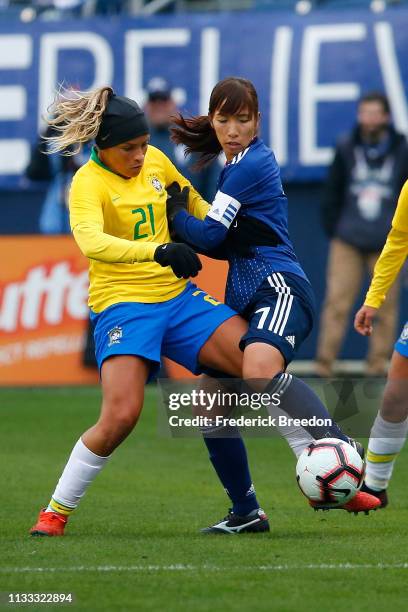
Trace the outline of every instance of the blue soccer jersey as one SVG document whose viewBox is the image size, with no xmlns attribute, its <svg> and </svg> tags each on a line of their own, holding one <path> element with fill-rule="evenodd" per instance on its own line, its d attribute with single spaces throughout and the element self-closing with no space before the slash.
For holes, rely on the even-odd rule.
<svg viewBox="0 0 408 612">
<path fill-rule="evenodd" d="M 210 251 L 220 246 L 236 216 L 241 215 L 254 217 L 268 225 L 280 238 L 281 243 L 277 247 L 261 246 L 253 249 L 255 256 L 251 258 L 245 258 L 228 251 L 229 269 L 225 302 L 242 314 L 263 281 L 273 272 L 288 272 L 307 279 L 295 255 L 288 231 L 288 203 L 281 184 L 280 170 L 273 153 L 259 138 L 255 138 L 248 147 L 226 164 L 220 175 L 215 198 L 206 218 L 202 221 L 191 216 L 185 211 L 178 212 L 174 220 L 174 226 L 177 234 L 187 242 L 199 249 Z"/>
</svg>

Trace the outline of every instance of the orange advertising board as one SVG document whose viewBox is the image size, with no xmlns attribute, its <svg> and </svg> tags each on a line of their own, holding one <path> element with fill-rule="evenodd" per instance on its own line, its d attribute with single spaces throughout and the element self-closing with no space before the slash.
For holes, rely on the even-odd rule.
<svg viewBox="0 0 408 612">
<path fill-rule="evenodd" d="M 72 237 L 68 236 L 47 237 L 43 236 L 5 236 L 0 238 L 0 259 L 1 263 L 0 280 L 0 385 L 87 384 L 98 382 L 98 373 L 82 366 L 82 353 L 84 345 L 86 324 L 88 316 L 87 298 L 88 292 L 88 262 L 81 254 Z"/>
<path fill-rule="evenodd" d="M 88 261 L 82 255 L 71 236 L 1 236 L 0 241 L 0 366 L 0 386 L 92 384 L 98 382 L 98 373 L 82 366 L 82 358 L 88 314 Z M 202 257 L 203 269 L 194 282 L 217 299 L 223 300 L 227 266 L 225 262 L 219 262 Z M 179 378 L 192 375 L 183 368 L 167 360 L 166 366 L 170 376 Z"/>
</svg>

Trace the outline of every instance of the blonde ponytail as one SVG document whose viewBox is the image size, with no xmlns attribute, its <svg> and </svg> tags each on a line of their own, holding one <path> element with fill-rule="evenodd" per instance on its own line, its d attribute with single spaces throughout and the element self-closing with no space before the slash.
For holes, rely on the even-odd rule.
<svg viewBox="0 0 408 612">
<path fill-rule="evenodd" d="M 46 120 L 49 126 L 53 128 L 54 135 L 43 138 L 48 142 L 47 150 L 49 154 L 64 151 L 64 155 L 73 155 L 79 152 L 82 144 L 96 138 L 109 98 L 113 93 L 113 89 L 107 85 L 88 92 L 63 89 L 58 91 L 54 101 L 48 110 L 50 116 Z"/>
</svg>

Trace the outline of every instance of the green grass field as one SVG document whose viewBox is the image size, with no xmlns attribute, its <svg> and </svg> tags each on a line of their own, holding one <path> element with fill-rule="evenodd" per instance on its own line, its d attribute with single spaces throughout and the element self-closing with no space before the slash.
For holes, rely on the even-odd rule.
<svg viewBox="0 0 408 612">
<path fill-rule="evenodd" d="M 247 440 L 257 494 L 271 521 L 271 534 L 232 536 L 202 536 L 198 530 L 224 515 L 229 505 L 211 467 L 201 439 L 172 439 L 159 436 L 157 424 L 156 388 L 148 388 L 143 416 L 133 435 L 120 447 L 103 473 L 98 478 L 71 519 L 65 538 L 29 538 L 28 532 L 41 506 L 46 504 L 76 439 L 97 417 L 101 393 L 96 388 L 77 389 L 0 390 L 1 540 L 0 592 L 10 592 L 73 592 L 76 601 L 63 609 L 101 610 L 276 610 L 281 611 L 407 609 L 408 583 L 408 499 L 406 482 L 408 448 L 401 454 L 390 489 L 391 507 L 368 516 L 356 516 L 340 511 L 314 513 L 296 488 L 293 456 L 283 440 L 263 438 Z M 56 610 L 62 606 L 31 604 L 26 608 Z"/>
</svg>

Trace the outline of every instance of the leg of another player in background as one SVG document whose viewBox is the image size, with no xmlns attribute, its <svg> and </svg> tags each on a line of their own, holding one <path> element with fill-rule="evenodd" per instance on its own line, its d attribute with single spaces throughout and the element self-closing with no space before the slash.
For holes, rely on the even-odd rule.
<svg viewBox="0 0 408 612">
<path fill-rule="evenodd" d="M 408 430 L 408 358 L 402 355 L 398 351 L 394 350 L 384 394 L 382 406 L 375 420 L 371 430 L 368 448 L 365 485 L 369 490 L 377 493 L 387 489 L 393 470 L 396 459 L 405 442 Z"/>
</svg>

